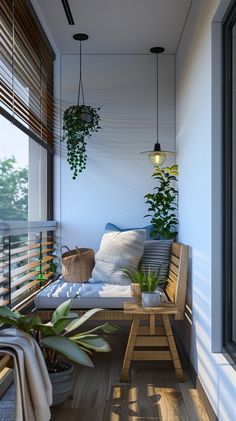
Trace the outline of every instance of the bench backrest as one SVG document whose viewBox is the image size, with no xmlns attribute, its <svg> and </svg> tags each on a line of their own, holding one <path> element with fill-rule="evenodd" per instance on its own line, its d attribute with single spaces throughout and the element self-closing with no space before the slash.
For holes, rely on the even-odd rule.
<svg viewBox="0 0 236 421">
<path fill-rule="evenodd" d="M 180 243 L 174 242 L 172 244 L 169 270 L 167 280 L 167 285 L 165 290 L 166 294 L 171 302 L 175 303 L 178 309 L 178 315 L 174 318 L 179 319 L 183 319 L 184 315 L 186 295 L 187 284 L 188 268 L 189 250 L 189 246 Z"/>
</svg>

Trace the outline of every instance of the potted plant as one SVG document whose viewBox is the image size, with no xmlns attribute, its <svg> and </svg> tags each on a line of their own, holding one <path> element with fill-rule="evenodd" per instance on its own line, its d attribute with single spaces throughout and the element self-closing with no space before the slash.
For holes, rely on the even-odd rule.
<svg viewBox="0 0 236 421">
<path fill-rule="evenodd" d="M 101 119 L 97 111 L 100 110 L 84 104 L 80 105 L 79 104 L 71 106 L 64 112 L 63 123 L 63 140 L 65 140 L 67 145 L 67 160 L 73 173 L 73 179 L 76 179 L 78 172 L 82 172 L 86 167 L 87 156 L 86 151 L 86 138 L 90 138 L 92 136 L 93 132 L 97 132 L 100 128 L 100 121 Z"/>
<path fill-rule="evenodd" d="M 174 239 L 178 233 L 177 226 L 178 228 L 178 220 L 176 215 L 177 211 L 177 199 L 178 193 L 175 185 L 177 181 L 178 171 L 178 165 L 173 165 L 175 166 L 162 168 L 156 167 L 152 177 L 158 181 L 158 185 L 154 187 L 155 193 L 149 193 L 144 196 L 148 205 L 148 210 L 149 214 L 145 215 L 145 217 L 151 217 L 151 223 L 153 228 L 150 234 L 151 237 L 156 237 L 158 236 L 164 239 Z"/>
<path fill-rule="evenodd" d="M 158 270 L 152 271 L 150 269 L 146 272 L 143 268 L 139 268 L 134 274 L 124 269 L 125 274 L 128 276 L 131 281 L 131 287 L 133 294 L 136 298 L 138 303 L 142 301 L 142 305 L 149 307 L 154 307 L 160 304 L 161 300 L 161 296 L 163 295 L 163 291 L 157 287 L 163 286 L 163 280 L 160 279 L 160 274 L 161 268 L 156 269 Z"/>
<path fill-rule="evenodd" d="M 89 355 L 92 351 L 101 352 L 108 352 L 112 350 L 106 340 L 95 333 L 99 329 L 106 333 L 112 333 L 118 329 L 114 324 L 106 323 L 84 332 L 74 332 L 79 328 L 92 316 L 97 312 L 103 310 L 96 308 L 88 311 L 83 315 L 80 318 L 77 313 L 70 311 L 72 300 L 70 299 L 59 305 L 54 312 L 50 321 L 44 324 L 38 315 L 24 315 L 5 306 L 0 307 L 0 322 L 24 331 L 34 337 L 38 343 L 43 353 L 53 388 L 53 405 L 61 403 L 70 395 L 73 382 L 73 365 L 58 359 L 58 352 L 71 361 L 89 367 L 94 367 Z"/>
</svg>

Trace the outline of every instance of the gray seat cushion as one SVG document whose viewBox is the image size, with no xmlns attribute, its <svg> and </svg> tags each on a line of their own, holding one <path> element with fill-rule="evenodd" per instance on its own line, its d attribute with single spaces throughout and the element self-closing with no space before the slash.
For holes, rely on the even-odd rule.
<svg viewBox="0 0 236 421">
<path fill-rule="evenodd" d="M 105 284 L 100 283 L 96 284 L 91 284 L 87 283 L 83 284 L 64 282 L 63 276 L 57 281 L 52 283 L 40 292 L 35 298 L 35 306 L 38 308 L 51 309 L 55 309 L 56 307 L 67 299 L 73 298 L 72 307 L 75 308 L 80 308 L 84 309 L 97 307 L 101 308 L 118 309 L 122 309 L 125 301 L 133 302 L 134 300 L 131 294 L 130 286 Z"/>
</svg>

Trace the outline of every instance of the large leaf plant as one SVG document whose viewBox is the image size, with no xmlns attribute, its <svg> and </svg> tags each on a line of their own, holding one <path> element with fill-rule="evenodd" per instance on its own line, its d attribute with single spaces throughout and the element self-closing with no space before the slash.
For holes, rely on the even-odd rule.
<svg viewBox="0 0 236 421">
<path fill-rule="evenodd" d="M 108 352 L 112 350 L 106 340 L 95 332 L 100 329 L 105 333 L 111 333 L 119 329 L 115 325 L 108 323 L 103 324 L 89 330 L 81 332 L 77 331 L 86 321 L 96 313 L 102 310 L 98 308 L 92 309 L 88 311 L 80 317 L 75 312 L 71 312 L 71 298 L 60 305 L 54 312 L 50 321 L 46 323 L 43 323 L 40 316 L 36 315 L 23 315 L 19 312 L 13 311 L 6 306 L 0 307 L 0 322 L 16 328 L 28 333 L 37 340 L 45 358 L 47 365 L 57 362 L 57 354 L 60 353 L 73 362 L 89 367 L 93 367 L 93 363 L 89 356 L 93 351 L 100 352 Z"/>
<path fill-rule="evenodd" d="M 158 184 L 154 189 L 154 193 L 149 193 L 144 196 L 148 207 L 148 214 L 144 217 L 151 217 L 151 223 L 153 228 L 150 234 L 151 237 L 157 237 L 158 235 L 165 239 L 174 239 L 178 233 L 177 206 L 178 208 L 177 200 L 178 192 L 176 188 L 176 184 L 178 175 L 178 165 L 173 165 L 175 166 L 160 168 L 162 167 L 156 167 L 152 176 L 154 180 L 156 180 Z"/>
<path fill-rule="evenodd" d="M 97 132 L 100 128 L 100 121 L 101 119 L 97 111 L 101 110 L 99 108 L 97 109 L 87 105 L 74 105 L 65 110 L 63 120 L 63 140 L 65 140 L 67 145 L 67 160 L 69 164 L 71 170 L 73 174 L 73 179 L 76 179 L 78 172 L 82 172 L 86 167 L 87 158 L 86 149 L 86 138 L 90 138 L 94 132 Z"/>
</svg>

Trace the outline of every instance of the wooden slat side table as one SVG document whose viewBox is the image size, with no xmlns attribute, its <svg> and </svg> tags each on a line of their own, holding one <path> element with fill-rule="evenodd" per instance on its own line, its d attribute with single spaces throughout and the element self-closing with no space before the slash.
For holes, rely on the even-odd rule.
<svg viewBox="0 0 236 421">
<path fill-rule="evenodd" d="M 173 303 L 164 303 L 157 307 L 144 307 L 138 304 L 124 303 L 124 314 L 133 314 L 133 318 L 128 341 L 124 358 L 120 379 L 121 382 L 126 382 L 128 378 L 131 361 L 137 361 L 144 360 L 149 361 L 172 360 L 175 369 L 176 377 L 179 382 L 184 382 L 184 376 L 177 350 L 171 326 L 169 317 L 178 313 L 177 306 Z M 149 317 L 149 326 L 140 326 L 140 322 L 143 318 L 144 315 Z M 162 326 L 156 326 L 156 317 L 161 321 Z"/>
</svg>

